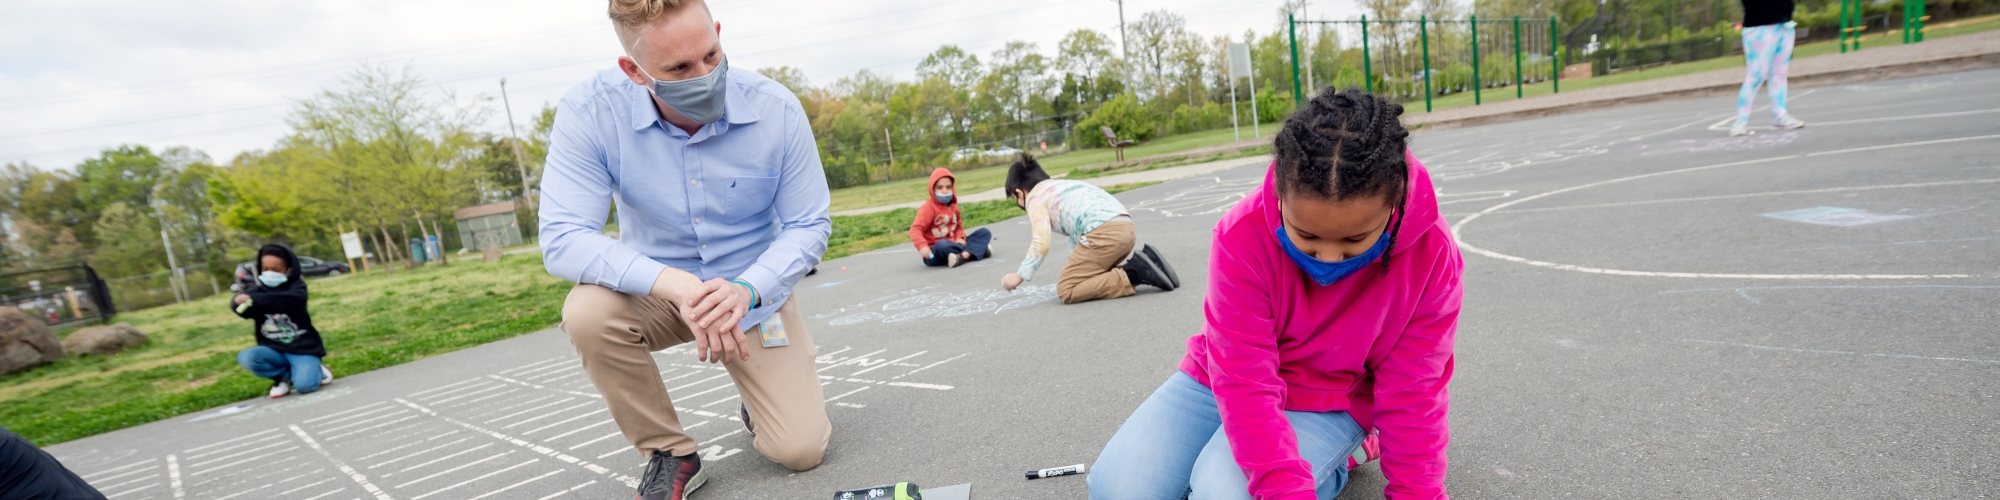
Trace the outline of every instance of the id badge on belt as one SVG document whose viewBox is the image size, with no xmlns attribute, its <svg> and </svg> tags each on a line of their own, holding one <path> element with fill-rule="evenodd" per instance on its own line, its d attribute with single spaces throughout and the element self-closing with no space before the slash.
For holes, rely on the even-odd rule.
<svg viewBox="0 0 2000 500">
<path fill-rule="evenodd" d="M 787 346 L 789 342 L 780 314 L 773 314 L 770 319 L 759 325 L 762 346 L 768 348 Z"/>
</svg>

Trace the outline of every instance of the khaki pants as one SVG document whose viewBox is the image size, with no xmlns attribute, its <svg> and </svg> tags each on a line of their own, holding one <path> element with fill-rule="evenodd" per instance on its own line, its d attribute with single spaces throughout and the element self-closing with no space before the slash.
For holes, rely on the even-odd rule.
<svg viewBox="0 0 2000 500">
<path fill-rule="evenodd" d="M 1136 240 L 1135 226 L 1130 220 L 1120 219 L 1103 223 L 1100 227 L 1087 233 L 1072 250 L 1065 265 L 1061 270 L 1056 287 L 1058 297 L 1067 305 L 1093 300 L 1117 298 L 1133 295 L 1135 290 L 1124 270 L 1118 266 L 1133 250 Z"/>
<path fill-rule="evenodd" d="M 563 305 L 561 327 L 577 350 L 587 375 L 601 394 L 620 430 L 642 455 L 649 456 L 655 450 L 668 450 L 677 457 L 698 451 L 697 441 L 684 431 L 651 353 L 694 340 L 692 331 L 682 319 L 676 305 L 660 299 L 629 295 L 596 285 L 576 285 Z M 817 354 L 794 298 L 778 309 L 791 345 L 763 348 L 756 332 L 745 332 L 751 358 L 747 361 L 733 359 L 725 366 L 750 414 L 755 431 L 754 447 L 768 458 L 796 471 L 808 470 L 819 465 L 832 432 L 814 359 Z M 736 408 L 722 407 L 717 413 L 727 414 Z M 689 363 L 700 363 L 688 355 Z"/>
</svg>

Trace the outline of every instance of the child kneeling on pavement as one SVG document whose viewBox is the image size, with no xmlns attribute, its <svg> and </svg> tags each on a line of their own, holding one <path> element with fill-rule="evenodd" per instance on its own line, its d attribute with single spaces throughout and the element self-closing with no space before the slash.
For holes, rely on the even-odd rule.
<svg viewBox="0 0 2000 500">
<path fill-rule="evenodd" d="M 990 256 L 991 233 L 983 227 L 968 234 L 965 230 L 955 194 L 955 177 L 946 168 L 936 168 L 930 176 L 930 195 L 920 206 L 909 232 L 910 237 L 920 254 L 925 265 L 932 267 L 955 267 L 964 263 L 983 259 Z"/>
<path fill-rule="evenodd" d="M 1052 231 L 1069 236 L 1073 247 L 1056 285 L 1057 296 L 1066 304 L 1134 295 L 1136 285 L 1149 285 L 1169 292 L 1179 286 L 1178 276 L 1151 245 L 1143 245 L 1135 252 L 1136 228 L 1122 203 L 1105 190 L 1087 182 L 1051 179 L 1030 154 L 1023 153 L 1010 167 L 1004 189 L 1029 215 L 1032 235 L 1028 252 L 1017 272 L 1003 276 L 1003 288 L 1011 291 L 1033 276 L 1049 249 Z"/>
<path fill-rule="evenodd" d="M 296 257 L 287 246 L 268 244 L 259 249 L 256 282 L 232 299 L 231 307 L 239 316 L 254 320 L 254 335 L 257 346 L 241 351 L 237 357 L 239 364 L 259 377 L 274 380 L 268 396 L 275 399 L 293 393 L 311 393 L 333 380 L 333 373 L 321 362 L 326 354 L 320 333 L 313 326 L 307 307 L 308 294 Z"/>
</svg>

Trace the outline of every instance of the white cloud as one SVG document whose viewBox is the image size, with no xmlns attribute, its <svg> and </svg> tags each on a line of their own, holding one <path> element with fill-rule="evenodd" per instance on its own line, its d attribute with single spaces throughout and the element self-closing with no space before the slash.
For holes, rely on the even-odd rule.
<svg viewBox="0 0 2000 500">
<path fill-rule="evenodd" d="M 440 0 L 269 2 L 239 0 L 186 0 L 175 2 L 12 0 L 0 7 L 0 163 L 26 160 L 45 168 L 68 168 L 102 148 L 124 143 L 192 146 L 224 161 L 242 151 L 268 147 L 287 130 L 282 121 L 290 102 L 338 84 L 340 78 L 363 62 L 409 67 L 439 88 L 466 97 L 498 94 L 497 80 L 507 78 L 516 116 L 522 119 L 598 69 L 608 67 L 619 51 L 600 1 Z M 788 65 L 801 68 L 818 85 L 865 68 L 908 80 L 921 57 L 943 44 L 954 44 L 984 57 L 1010 40 L 1029 40 L 1050 55 L 1063 33 L 1082 27 L 1117 35 L 1117 4 L 1109 0 L 926 1 L 910 0 L 712 0 L 733 65 L 748 68 Z M 1186 16 L 1192 29 L 1206 36 L 1273 30 L 1279 1 L 1126 0 L 1128 22 L 1149 10 L 1168 9 Z M 1315 5 L 1315 18 L 1353 10 L 1352 5 Z M 491 129 L 504 131 L 504 117 L 494 114 Z"/>
</svg>

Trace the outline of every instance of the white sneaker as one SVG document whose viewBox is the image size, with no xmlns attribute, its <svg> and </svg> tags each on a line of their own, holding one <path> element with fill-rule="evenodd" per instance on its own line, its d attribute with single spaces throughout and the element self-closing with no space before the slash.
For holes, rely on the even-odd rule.
<svg viewBox="0 0 2000 500">
<path fill-rule="evenodd" d="M 1791 130 L 1805 127 L 1806 123 L 1790 115 L 1786 115 L 1774 121 L 1773 127 L 1782 130 Z"/>
<path fill-rule="evenodd" d="M 1731 126 L 1730 133 L 1730 137 L 1744 136 L 1749 134 L 1747 127 L 1747 121 L 1738 120 Z"/>
<path fill-rule="evenodd" d="M 961 260 L 960 253 L 955 252 L 947 255 L 947 268 L 954 268 L 960 264 Z"/>
<path fill-rule="evenodd" d="M 320 366 L 323 377 L 321 384 L 322 386 L 329 384 L 334 380 L 334 376 L 328 367 L 323 364 Z"/>
<path fill-rule="evenodd" d="M 276 381 L 269 391 L 269 398 L 281 398 L 291 393 L 291 385 L 286 381 Z"/>
</svg>

